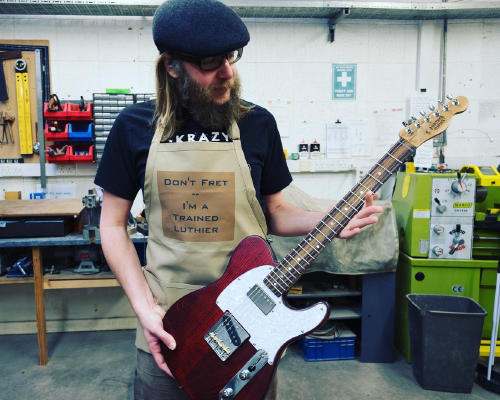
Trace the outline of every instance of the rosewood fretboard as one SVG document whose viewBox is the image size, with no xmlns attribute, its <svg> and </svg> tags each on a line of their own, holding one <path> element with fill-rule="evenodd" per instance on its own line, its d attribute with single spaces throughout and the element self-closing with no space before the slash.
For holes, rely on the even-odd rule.
<svg viewBox="0 0 500 400">
<path fill-rule="evenodd" d="M 414 154 L 416 147 L 407 141 L 401 138 L 375 165 L 334 207 L 298 245 L 294 248 L 263 281 L 278 297 L 288 291 L 301 276 L 312 262 L 321 252 L 342 230 L 361 209 L 365 202 L 365 197 L 367 190 L 375 193 L 404 162 Z"/>
</svg>

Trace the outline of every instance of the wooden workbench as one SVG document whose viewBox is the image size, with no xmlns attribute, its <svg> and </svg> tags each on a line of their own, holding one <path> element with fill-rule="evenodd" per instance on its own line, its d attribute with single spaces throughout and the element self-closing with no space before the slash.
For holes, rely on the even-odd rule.
<svg viewBox="0 0 500 400">
<path fill-rule="evenodd" d="M 0 278 L 0 284 L 29 283 L 34 283 L 36 311 L 37 331 L 39 354 L 39 366 L 47 365 L 48 361 L 47 333 L 46 324 L 44 290 L 52 289 L 91 288 L 120 286 L 112 274 L 100 274 L 87 276 L 59 275 L 43 275 L 42 247 L 55 246 L 89 245 L 92 240 L 83 238 L 82 234 L 75 232 L 68 235 L 61 237 L 20 238 L 0 239 L 0 248 L 14 248 L 29 247 L 32 251 L 34 278 Z M 0 201 L 0 217 L 54 216 L 78 216 L 84 208 L 81 199 L 56 199 L 52 200 L 22 200 Z M 130 236 L 134 243 L 146 243 L 148 238 L 139 233 L 135 233 Z M 97 246 L 101 244 L 99 239 L 92 239 Z"/>
</svg>

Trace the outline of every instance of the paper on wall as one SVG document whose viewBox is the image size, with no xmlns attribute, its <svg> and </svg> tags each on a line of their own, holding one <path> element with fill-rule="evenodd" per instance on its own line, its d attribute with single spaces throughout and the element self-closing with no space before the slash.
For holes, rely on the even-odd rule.
<svg viewBox="0 0 500 400">
<path fill-rule="evenodd" d="M 326 146 L 327 144 L 326 153 L 326 158 L 351 158 L 351 151 L 349 130 L 349 126 L 345 124 L 339 123 L 327 123 Z"/>
<path fill-rule="evenodd" d="M 414 166 L 421 168 L 429 168 L 432 166 L 433 156 L 433 140 L 428 140 L 416 149 L 416 153 L 414 157 Z"/>
<path fill-rule="evenodd" d="M 269 100 L 266 107 L 268 110 L 274 117 L 277 123 L 278 129 L 281 137 L 290 137 L 291 133 L 291 127 L 293 115 L 293 109 L 291 101 L 283 101 L 279 100 L 275 101 Z"/>
<path fill-rule="evenodd" d="M 45 193 L 45 199 L 55 199 L 72 198 L 76 198 L 76 184 L 72 183 L 57 184 L 53 183 L 48 183 L 46 188 L 41 189 L 41 184 L 37 184 L 37 192 Z"/>
<path fill-rule="evenodd" d="M 372 137 L 370 124 L 361 121 L 359 122 L 352 122 L 348 124 L 350 127 L 351 151 L 351 156 L 353 157 L 372 156 Z"/>
<path fill-rule="evenodd" d="M 373 113 L 373 122 L 375 142 L 374 150 L 377 153 L 373 156 L 381 156 L 387 152 L 390 146 L 391 146 L 397 142 L 399 138 L 399 132 L 402 126 L 401 123 L 404 119 L 402 108 L 396 108 L 392 109 L 387 109 L 375 111 Z"/>
</svg>

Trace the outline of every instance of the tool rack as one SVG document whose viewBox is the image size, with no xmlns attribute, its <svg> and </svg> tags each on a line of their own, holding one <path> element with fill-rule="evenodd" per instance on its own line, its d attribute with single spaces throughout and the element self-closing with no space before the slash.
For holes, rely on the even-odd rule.
<svg viewBox="0 0 500 400">
<path fill-rule="evenodd" d="M 102 156 L 105 144 L 111 128 L 120 112 L 125 108 L 136 103 L 147 101 L 154 95 L 150 94 L 124 94 L 102 93 L 94 93 L 93 96 L 96 145 L 96 161 L 99 162 Z"/>
<path fill-rule="evenodd" d="M 49 111 L 49 107 L 48 103 L 44 103 L 44 117 L 46 121 L 44 133 L 46 141 L 55 143 L 46 147 L 47 151 L 53 150 L 53 153 L 46 153 L 46 159 L 48 163 L 94 163 L 94 153 L 93 112 L 93 103 L 87 103 L 85 111 L 80 111 L 78 104 L 67 102 L 62 107 L 62 111 Z"/>
</svg>

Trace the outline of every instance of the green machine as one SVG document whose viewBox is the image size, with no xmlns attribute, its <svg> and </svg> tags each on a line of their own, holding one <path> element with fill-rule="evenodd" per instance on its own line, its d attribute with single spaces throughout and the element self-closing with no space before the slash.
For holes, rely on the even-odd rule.
<svg viewBox="0 0 500 400">
<path fill-rule="evenodd" d="M 398 173 L 397 179 L 392 201 L 395 210 L 399 236 L 400 252 L 396 276 L 395 345 L 409 363 L 411 360 L 407 301 L 406 294 L 436 294 L 462 296 L 471 298 L 478 302 L 488 313 L 483 330 L 483 337 L 489 338 L 491 334 L 497 269 L 500 252 L 499 206 L 500 200 L 500 175 L 494 167 L 465 166 L 459 171 L 434 172 L 426 173 Z"/>
</svg>

